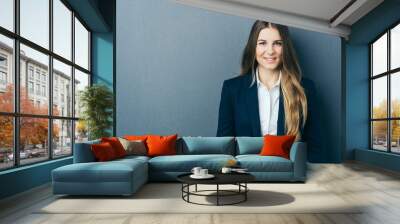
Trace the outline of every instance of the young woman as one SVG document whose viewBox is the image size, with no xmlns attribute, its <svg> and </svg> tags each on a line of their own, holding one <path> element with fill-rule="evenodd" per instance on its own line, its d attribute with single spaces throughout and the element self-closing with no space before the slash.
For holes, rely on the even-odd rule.
<svg viewBox="0 0 400 224">
<path fill-rule="evenodd" d="M 309 157 L 313 157 L 312 151 L 319 150 L 321 139 L 318 114 L 313 103 L 315 88 L 311 81 L 302 78 L 301 71 L 292 43 L 289 36 L 288 28 L 285 26 L 257 20 L 252 27 L 247 44 L 244 50 L 241 67 L 241 75 L 237 77 L 224 81 L 221 96 L 218 124 L 217 136 L 263 136 L 267 134 L 274 135 L 295 135 L 297 141 L 306 141 L 308 145 Z"/>
</svg>

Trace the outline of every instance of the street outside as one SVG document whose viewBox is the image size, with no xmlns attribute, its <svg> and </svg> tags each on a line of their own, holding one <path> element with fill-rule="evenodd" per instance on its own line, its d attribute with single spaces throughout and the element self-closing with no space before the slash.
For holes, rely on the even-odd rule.
<svg viewBox="0 0 400 224">
<path fill-rule="evenodd" d="M 29 164 L 34 163 L 48 159 L 48 152 L 47 148 L 38 148 L 34 149 L 24 150 L 20 152 L 21 165 Z M 13 152 L 8 154 L 4 155 L 0 159 L 0 170 L 13 166 L 14 160 Z M 71 148 L 69 147 L 57 147 L 54 151 L 54 157 L 60 157 L 66 155 L 70 155 L 71 153 Z"/>
</svg>

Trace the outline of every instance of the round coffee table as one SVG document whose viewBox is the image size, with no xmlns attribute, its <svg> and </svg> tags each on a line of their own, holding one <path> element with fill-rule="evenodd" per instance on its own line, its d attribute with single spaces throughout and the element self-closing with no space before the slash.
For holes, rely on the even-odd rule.
<svg viewBox="0 0 400 224">
<path fill-rule="evenodd" d="M 217 206 L 238 204 L 247 200 L 247 193 L 249 190 L 246 184 L 255 180 L 255 178 L 253 175 L 246 173 L 231 173 L 225 174 L 219 173 L 213 174 L 215 177 L 211 179 L 194 179 L 190 177 L 191 173 L 186 174 L 178 175 L 177 180 L 183 184 L 181 189 L 182 193 L 182 199 L 187 202 L 190 203 L 202 205 L 217 205 Z M 216 197 L 216 204 L 207 204 L 197 203 L 189 200 L 192 195 L 197 196 L 212 197 Z M 231 196 L 241 196 L 239 200 L 229 203 L 221 203 L 220 201 L 221 197 L 229 197 Z M 216 190 L 198 190 L 196 185 L 216 185 Z M 238 186 L 237 190 L 228 190 L 220 189 L 220 185 L 234 185 Z M 190 186 L 195 185 L 195 191 L 190 191 Z M 204 193 L 215 192 L 215 194 L 206 194 Z"/>
</svg>

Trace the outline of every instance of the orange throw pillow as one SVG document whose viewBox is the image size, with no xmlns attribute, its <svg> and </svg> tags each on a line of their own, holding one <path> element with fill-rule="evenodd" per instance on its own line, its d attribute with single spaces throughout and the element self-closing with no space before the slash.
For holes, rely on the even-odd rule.
<svg viewBox="0 0 400 224">
<path fill-rule="evenodd" d="M 160 136 L 152 135 L 147 137 L 148 155 L 152 157 L 156 156 L 167 155 L 176 155 L 176 146 L 177 134 L 169 136 Z"/>
<path fill-rule="evenodd" d="M 117 158 L 117 157 L 113 148 L 111 144 L 107 142 L 103 142 L 98 144 L 93 144 L 91 145 L 91 149 L 96 159 L 96 160 L 101 162 L 103 161 L 107 161 L 112 160 Z"/>
<path fill-rule="evenodd" d="M 278 156 L 283 157 L 287 159 L 290 159 L 290 149 L 295 140 L 295 136 L 283 135 L 285 136 L 265 135 L 264 138 L 264 144 L 262 149 L 260 153 L 260 155 L 265 156 Z"/>
<path fill-rule="evenodd" d="M 125 157 L 126 155 L 126 151 L 123 146 L 120 142 L 118 138 L 116 137 L 103 137 L 101 140 L 101 142 L 106 142 L 110 143 L 110 144 L 114 150 L 115 154 L 117 157 L 118 158 Z"/>
</svg>

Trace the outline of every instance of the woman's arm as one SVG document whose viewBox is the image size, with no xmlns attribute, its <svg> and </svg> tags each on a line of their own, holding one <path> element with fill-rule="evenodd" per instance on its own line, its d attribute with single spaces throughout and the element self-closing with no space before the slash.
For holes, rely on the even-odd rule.
<svg viewBox="0 0 400 224">
<path fill-rule="evenodd" d="M 224 81 L 221 94 L 221 97 L 219 109 L 218 126 L 217 133 L 217 137 L 224 136 L 235 136 L 234 123 L 234 114 L 233 101 L 233 97 L 231 93 L 231 89 L 229 87 L 229 82 L 225 81 Z"/>
</svg>

